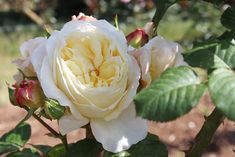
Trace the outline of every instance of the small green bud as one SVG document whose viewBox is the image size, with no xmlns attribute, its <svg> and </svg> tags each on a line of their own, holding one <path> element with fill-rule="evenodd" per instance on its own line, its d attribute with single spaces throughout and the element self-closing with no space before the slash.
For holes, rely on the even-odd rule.
<svg viewBox="0 0 235 157">
<path fill-rule="evenodd" d="M 60 105 L 59 102 L 53 99 L 47 99 L 49 100 L 45 101 L 44 108 L 41 113 L 43 117 L 44 116 L 45 118 L 52 119 L 59 119 L 63 116 L 65 111 L 65 107 Z"/>
</svg>

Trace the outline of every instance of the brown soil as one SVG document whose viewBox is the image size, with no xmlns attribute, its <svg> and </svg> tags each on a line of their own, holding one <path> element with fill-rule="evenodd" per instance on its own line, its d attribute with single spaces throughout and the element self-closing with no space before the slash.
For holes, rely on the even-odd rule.
<svg viewBox="0 0 235 157">
<path fill-rule="evenodd" d="M 188 149 L 193 142 L 193 139 L 200 129 L 204 121 L 204 116 L 202 110 L 206 106 L 204 105 L 210 103 L 209 98 L 204 98 L 201 102 L 199 106 L 186 115 L 174 121 L 169 122 L 165 123 L 161 123 L 149 122 L 149 131 L 159 136 L 160 138 L 167 146 L 170 154 L 169 157 L 183 157 L 183 151 Z M 207 149 L 203 157 L 235 157 L 235 153 L 233 151 L 235 148 L 235 129 L 234 122 L 226 120 L 219 128 L 216 133 L 211 144 Z M 0 108 L 0 116 L 1 114 L 0 123 L 0 136 L 14 127 L 23 117 L 26 113 L 21 109 L 17 107 L 10 105 L 6 105 Z M 29 143 L 38 144 L 54 145 L 60 143 L 60 140 L 47 136 L 48 131 L 38 122 L 35 119 L 31 118 L 27 121 L 32 125 L 32 136 Z M 68 136 L 69 142 L 74 142 L 85 137 L 85 129 L 80 129 L 72 132 Z M 53 128 L 57 130 L 57 126 L 56 122 L 52 122 L 47 120 L 47 121 Z M 206 107 L 210 111 L 214 108 L 210 105 Z"/>
</svg>

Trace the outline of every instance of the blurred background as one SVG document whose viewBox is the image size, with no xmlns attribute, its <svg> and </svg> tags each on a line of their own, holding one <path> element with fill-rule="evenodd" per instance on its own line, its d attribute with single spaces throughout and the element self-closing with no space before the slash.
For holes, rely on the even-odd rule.
<svg viewBox="0 0 235 157">
<path fill-rule="evenodd" d="M 105 19 L 114 24 L 114 19 L 116 15 L 118 16 L 119 28 L 127 34 L 139 27 L 140 28 L 144 26 L 146 22 L 151 21 L 155 11 L 155 4 L 153 0 L 0 0 L 0 116 L 0 135 L 13 127 L 10 125 L 6 125 L 7 118 L 1 114 L 7 113 L 6 106 L 9 105 L 7 89 L 7 83 L 11 84 L 14 82 L 12 76 L 16 71 L 16 67 L 10 62 L 20 56 L 19 49 L 22 42 L 37 36 L 44 36 L 45 34 L 44 26 L 47 25 L 54 29 L 60 29 L 64 23 L 70 21 L 72 15 L 77 15 L 81 12 L 95 17 L 99 19 Z M 223 9 L 223 7 L 218 8 L 210 4 L 207 4 L 201 1 L 190 1 L 182 0 L 180 3 L 173 6 L 169 9 L 159 27 L 159 34 L 170 40 L 176 41 L 182 44 L 185 50 L 186 50 L 192 47 L 193 41 L 198 40 L 207 39 L 214 35 L 220 35 L 224 30 L 219 21 Z M 203 115 L 209 114 L 211 107 L 210 105 L 199 105 L 200 106 L 197 111 L 193 111 L 191 117 L 183 117 L 183 121 L 178 122 L 174 124 L 171 123 L 166 126 L 152 124 L 152 132 L 159 134 L 162 133 L 155 130 L 156 128 L 167 129 L 169 133 L 163 136 L 166 137 L 165 141 L 176 141 L 180 139 L 185 142 L 185 132 L 189 135 L 187 129 L 193 133 L 188 137 L 193 138 L 203 122 Z M 175 146 L 180 144 L 179 141 L 174 145 L 169 144 L 169 148 L 176 149 L 185 149 L 183 148 Z M 172 157 L 174 156 L 179 157 L 183 156 L 181 151 L 177 153 L 173 153 Z M 211 104 L 210 100 L 202 100 L 201 104 Z M 176 137 L 177 133 L 173 134 L 174 130 L 177 132 L 177 127 L 179 136 L 181 135 L 183 139 Z M 192 121 L 192 119 L 196 119 L 194 114 L 199 115 L 199 119 Z M 232 139 L 235 144 L 234 132 L 233 133 Z M 8 118 L 8 122 L 12 121 L 12 118 Z M 15 116 L 19 113 L 10 113 Z M 19 117 L 14 119 L 19 122 Z M 10 112 L 18 112 L 12 109 Z M 186 142 L 190 143 L 190 139 Z M 213 155 L 219 155 L 217 153 Z M 228 154 L 226 157 L 230 157 Z M 209 156 L 213 157 L 217 156 Z"/>
<path fill-rule="evenodd" d="M 48 25 L 54 29 L 60 29 L 64 23 L 70 20 L 72 15 L 77 15 L 81 12 L 90 15 L 92 15 L 99 19 L 105 19 L 113 23 L 115 16 L 118 15 L 120 27 L 126 34 L 134 30 L 135 28 L 144 26 L 146 22 L 150 21 L 154 14 L 155 10 L 155 6 L 154 1 L 150 0 L 68 0 L 0 0 L 0 59 L 1 63 L 0 72 L 0 106 L 9 102 L 6 93 L 6 81 L 11 83 L 13 74 L 16 70 L 11 61 L 19 55 L 19 47 L 22 42 L 31 38 L 45 35 L 44 25 Z M 190 48 L 193 40 L 208 38 L 212 35 L 222 34 L 223 28 L 220 24 L 219 19 L 221 12 L 219 9 L 211 5 L 205 5 L 205 3 L 199 2 L 194 2 L 182 1 L 181 3 L 173 6 L 167 13 L 160 26 L 159 34 L 168 39 L 180 42 L 185 49 Z"/>
</svg>

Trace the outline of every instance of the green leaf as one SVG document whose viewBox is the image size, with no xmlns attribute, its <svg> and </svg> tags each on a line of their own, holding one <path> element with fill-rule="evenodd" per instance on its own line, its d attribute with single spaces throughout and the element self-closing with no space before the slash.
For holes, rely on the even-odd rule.
<svg viewBox="0 0 235 157">
<path fill-rule="evenodd" d="M 233 7 L 228 7 L 224 12 L 221 17 L 221 21 L 222 25 L 229 29 L 235 29 L 235 6 L 231 6 Z"/>
<path fill-rule="evenodd" d="M 22 124 L 16 126 L 14 129 L 7 133 L 2 136 L 0 140 L 2 142 L 6 142 L 14 144 L 20 146 L 22 146 L 27 142 L 31 135 L 31 129 L 30 125 L 26 123 L 22 123 Z"/>
<path fill-rule="evenodd" d="M 226 115 L 227 117 L 228 118 L 234 121 L 235 121 L 235 75 L 233 71 L 228 69 L 217 69 L 210 75 L 209 80 L 209 91 L 212 99 L 214 103 L 220 111 Z"/>
<path fill-rule="evenodd" d="M 206 43 L 198 46 L 186 53 L 189 53 L 184 56 L 185 60 L 190 66 L 203 68 L 205 69 L 209 69 L 214 67 L 216 58 L 215 59 L 215 54 L 217 43 L 211 42 L 213 43 Z"/>
<path fill-rule="evenodd" d="M 39 153 L 28 148 L 24 149 L 21 151 L 11 153 L 6 156 L 7 157 L 40 157 L 40 154 Z"/>
<path fill-rule="evenodd" d="M 205 84 L 200 84 L 198 76 L 188 67 L 182 66 L 181 67 L 171 68 L 167 69 L 161 76 L 160 78 L 156 80 L 151 84 L 149 88 L 143 90 L 135 97 L 134 101 L 136 105 L 137 114 L 141 116 L 150 120 L 161 121 L 168 121 L 173 120 L 185 114 L 191 110 L 199 101 L 204 92 L 205 88 Z"/>
<path fill-rule="evenodd" d="M 20 148 L 19 147 L 10 143 L 6 142 L 1 142 L 0 140 L 0 155 L 10 152 L 16 151 Z"/>
<path fill-rule="evenodd" d="M 206 69 L 223 68 L 235 68 L 235 45 L 234 40 L 230 40 L 232 39 L 228 40 L 218 40 L 207 43 L 199 44 L 201 45 L 197 46 L 185 55 L 185 61 L 190 65 L 194 67 L 198 67 Z"/>
<path fill-rule="evenodd" d="M 105 151 L 103 157 L 168 157 L 168 152 L 166 147 L 157 137 L 157 136 L 149 134 L 145 139 L 134 145 L 128 150 L 127 151 L 123 151 L 119 153 L 113 153 Z"/>
<path fill-rule="evenodd" d="M 217 52 L 216 50 L 215 55 L 219 57 L 227 66 L 231 68 L 235 68 L 235 42 L 234 40 L 230 41 L 224 40 L 220 42 L 217 47 Z"/>
<path fill-rule="evenodd" d="M 51 146 L 43 145 L 32 145 L 33 147 L 41 152 L 46 156 L 46 155 L 49 151 L 50 150 L 53 148 Z"/>
<path fill-rule="evenodd" d="M 50 149 L 47 154 L 47 157 L 64 157 L 65 152 L 65 148 L 63 144 L 58 144 L 60 145 L 57 145 Z"/>
<path fill-rule="evenodd" d="M 99 143 L 94 139 L 86 139 L 82 140 L 77 142 L 78 143 L 72 144 L 72 145 L 69 149 L 69 150 L 65 157 L 93 157 L 97 156 L 97 155 L 100 151 L 101 149 L 102 151 L 102 147 L 100 143 Z"/>
<path fill-rule="evenodd" d="M 230 30 L 232 31 L 226 31 L 219 37 L 217 38 L 220 40 L 229 40 L 230 41 L 234 39 L 235 37 L 235 30 Z"/>
</svg>

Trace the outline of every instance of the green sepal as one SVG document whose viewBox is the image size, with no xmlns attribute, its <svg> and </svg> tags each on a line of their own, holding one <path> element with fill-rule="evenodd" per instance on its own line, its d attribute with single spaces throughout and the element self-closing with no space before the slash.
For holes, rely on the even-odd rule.
<svg viewBox="0 0 235 157">
<path fill-rule="evenodd" d="M 14 89 L 13 89 L 9 87 L 8 88 L 9 99 L 11 103 L 11 104 L 15 106 L 19 106 L 16 102 L 14 95 Z"/>
<path fill-rule="evenodd" d="M 65 111 L 65 107 L 60 105 L 60 104 L 57 100 L 51 99 L 49 99 L 45 101 L 44 107 L 42 111 L 41 110 L 41 114 L 46 118 L 51 119 L 59 119 L 63 116 Z"/>
</svg>

